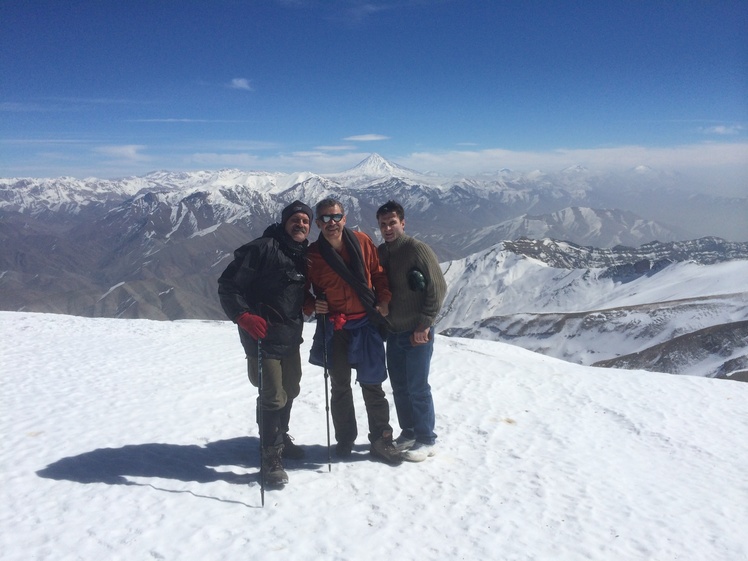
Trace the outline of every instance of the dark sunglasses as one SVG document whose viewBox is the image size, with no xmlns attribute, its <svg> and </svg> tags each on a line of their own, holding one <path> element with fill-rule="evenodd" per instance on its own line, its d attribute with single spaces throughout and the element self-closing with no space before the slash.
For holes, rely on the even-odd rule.
<svg viewBox="0 0 748 561">
<path fill-rule="evenodd" d="M 342 220 L 344 215 L 341 213 L 338 213 L 334 214 L 322 215 L 318 217 L 318 220 L 320 220 L 324 223 L 329 223 L 332 219 L 335 223 L 339 223 Z"/>
</svg>

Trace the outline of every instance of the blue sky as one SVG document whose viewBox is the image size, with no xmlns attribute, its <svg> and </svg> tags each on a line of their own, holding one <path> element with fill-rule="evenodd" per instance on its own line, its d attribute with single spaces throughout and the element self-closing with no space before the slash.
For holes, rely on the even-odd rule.
<svg viewBox="0 0 748 561">
<path fill-rule="evenodd" d="M 748 1 L 662 1 L 336 0 L 86 1 L 3 0 L 0 4 L 0 176 L 76 176 L 121 177 L 158 169 L 181 170 L 233 168 L 328 173 L 350 168 L 372 151 L 415 170 L 472 173 L 504 168 L 553 170 L 575 164 L 597 167 L 640 165 L 705 174 L 722 173 L 745 192 L 748 186 Z"/>
</svg>

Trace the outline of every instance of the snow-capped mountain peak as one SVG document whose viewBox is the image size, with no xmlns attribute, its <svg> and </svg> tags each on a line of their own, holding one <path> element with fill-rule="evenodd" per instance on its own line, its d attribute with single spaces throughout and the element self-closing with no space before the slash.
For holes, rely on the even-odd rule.
<svg viewBox="0 0 748 561">
<path fill-rule="evenodd" d="M 326 177 L 341 183 L 346 183 L 358 187 L 362 187 L 372 182 L 395 177 L 399 179 L 421 181 L 428 181 L 425 175 L 417 171 L 393 163 L 376 153 L 372 154 L 355 166 L 343 172 L 334 174 L 327 174 Z"/>
<path fill-rule="evenodd" d="M 390 162 L 377 153 L 373 153 L 347 172 L 351 174 L 359 174 L 364 176 L 375 177 L 395 176 L 402 174 L 413 174 L 418 172 L 413 171 Z"/>
<path fill-rule="evenodd" d="M 590 171 L 585 167 L 579 164 L 578 164 L 566 168 L 562 170 L 562 173 L 586 173 Z"/>
</svg>

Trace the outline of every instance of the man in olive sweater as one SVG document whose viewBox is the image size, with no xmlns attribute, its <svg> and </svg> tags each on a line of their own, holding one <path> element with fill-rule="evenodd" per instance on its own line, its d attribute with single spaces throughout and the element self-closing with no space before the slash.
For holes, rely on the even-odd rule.
<svg viewBox="0 0 748 561">
<path fill-rule="evenodd" d="M 379 260 L 386 270 L 392 295 L 388 317 L 390 328 L 387 340 L 387 362 L 398 420 L 402 431 L 395 444 L 403 453 L 403 459 L 410 461 L 422 461 L 435 454 L 435 414 L 433 400 L 428 378 L 434 342 L 434 322 L 442 306 L 447 287 L 436 256 L 428 245 L 404 233 L 405 223 L 403 206 L 394 201 L 389 201 L 378 209 L 376 216 L 384 241 L 378 248 Z"/>
</svg>

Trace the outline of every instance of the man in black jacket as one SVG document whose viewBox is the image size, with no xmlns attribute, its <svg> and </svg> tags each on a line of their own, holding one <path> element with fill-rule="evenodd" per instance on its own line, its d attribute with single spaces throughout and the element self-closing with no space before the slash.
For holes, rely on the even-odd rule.
<svg viewBox="0 0 748 561">
<path fill-rule="evenodd" d="M 302 309 L 305 296 L 307 238 L 313 216 L 311 208 L 297 200 L 283 209 L 281 222 L 269 226 L 261 237 L 238 248 L 234 253 L 234 259 L 218 279 L 220 303 L 227 316 L 239 326 L 240 339 L 246 353 L 249 379 L 254 386 L 258 387 L 258 340 L 261 340 L 262 358 L 262 394 L 258 399 L 257 421 L 262 430 L 261 440 L 263 444 L 262 459 L 266 484 L 283 486 L 288 480 L 281 458 L 300 459 L 304 454 L 303 449 L 296 445 L 288 433 L 291 407 L 300 390 L 301 366 L 299 348 L 302 341 L 303 319 Z"/>
</svg>

